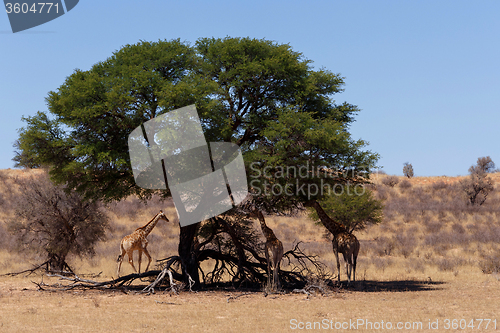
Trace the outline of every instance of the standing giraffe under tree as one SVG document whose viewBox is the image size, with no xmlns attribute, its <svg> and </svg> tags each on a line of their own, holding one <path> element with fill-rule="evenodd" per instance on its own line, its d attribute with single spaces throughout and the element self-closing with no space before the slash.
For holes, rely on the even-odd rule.
<svg viewBox="0 0 500 333">
<path fill-rule="evenodd" d="M 350 285 L 351 277 L 351 271 L 353 275 L 353 281 L 355 281 L 356 262 L 359 251 L 360 244 L 356 237 L 351 233 L 341 224 L 335 221 L 328 216 L 317 201 L 313 200 L 305 203 L 304 207 L 313 207 L 316 211 L 322 223 L 333 235 L 332 244 L 337 263 L 338 275 L 338 280 L 340 284 L 340 269 L 339 252 L 343 254 L 344 260 L 346 263 L 346 269 L 348 281 Z"/>
<path fill-rule="evenodd" d="M 261 211 L 254 209 L 247 217 L 258 218 L 261 226 L 262 231 L 266 239 L 265 248 L 265 254 L 267 263 L 268 277 L 268 285 L 270 285 L 273 290 L 281 288 L 280 287 L 279 273 L 280 265 L 284 252 L 282 242 L 276 237 L 272 229 L 271 229 L 266 225 L 264 217 Z M 273 277 L 272 284 L 271 283 L 271 273 Z"/>
<path fill-rule="evenodd" d="M 146 238 L 151 232 L 161 218 L 162 219 L 169 223 L 169 220 L 161 210 L 158 214 L 144 226 L 136 229 L 132 234 L 126 236 L 122 239 L 120 244 L 121 254 L 119 255 L 117 260 L 118 264 L 117 274 L 119 275 L 123 259 L 126 253 L 128 256 L 129 262 L 136 273 L 137 271 L 133 262 L 133 251 L 138 250 L 139 255 L 138 259 L 139 267 L 139 274 L 140 270 L 142 258 L 143 251 L 147 257 L 148 257 L 149 261 L 145 271 L 147 271 L 152 260 L 152 259 L 147 249 L 148 242 Z"/>
</svg>

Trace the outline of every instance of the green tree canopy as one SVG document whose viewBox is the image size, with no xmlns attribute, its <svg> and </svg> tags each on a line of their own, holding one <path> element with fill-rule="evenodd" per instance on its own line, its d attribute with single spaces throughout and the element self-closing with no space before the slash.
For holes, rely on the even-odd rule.
<svg viewBox="0 0 500 333">
<path fill-rule="evenodd" d="M 351 232 L 365 229 L 367 224 L 377 224 L 382 222 L 383 210 L 383 205 L 379 200 L 375 199 L 372 191 L 367 188 L 360 185 L 346 185 L 344 186 L 339 186 L 335 188 L 325 196 L 320 204 L 325 211 L 332 219 L 346 227 Z M 320 220 L 315 210 L 311 208 L 310 217 L 319 223 Z"/>
<path fill-rule="evenodd" d="M 129 158 L 127 141 L 129 133 L 142 123 L 170 110 L 190 104 L 195 103 L 203 107 L 207 87 L 192 74 L 197 68 L 197 56 L 192 48 L 178 40 L 171 41 L 145 42 L 125 46 L 105 61 L 97 63 L 89 71 L 75 70 L 57 90 L 49 92 L 47 99 L 48 112 L 38 112 L 35 116 L 22 118 L 28 125 L 20 130 L 20 136 L 16 144 L 16 158 L 17 166 L 29 167 L 50 166 L 52 179 L 59 183 L 67 183 L 70 188 L 75 188 L 87 198 L 110 200 L 120 199 L 131 194 L 146 196 L 152 193 L 136 186 L 133 177 Z"/>
<path fill-rule="evenodd" d="M 230 141 L 241 146 L 255 193 L 263 193 L 265 177 L 255 177 L 259 174 L 276 176 L 280 166 L 286 168 L 307 165 L 330 170 L 340 170 L 370 168 L 376 161 L 377 155 L 362 149 L 367 145 L 364 141 L 351 139 L 348 129 L 358 111 L 357 107 L 348 103 L 336 104 L 331 96 L 342 91 L 343 78 L 324 69 L 314 71 L 310 62 L 288 45 L 257 39 L 228 37 L 223 39 L 205 38 L 198 40 L 193 47 L 178 40 L 151 42 L 142 41 L 134 45 L 126 45 L 106 60 L 95 65 L 88 71 L 75 70 L 57 90 L 49 92 L 47 99 L 48 112 L 38 112 L 35 116 L 23 118 L 27 125 L 21 129 L 16 146 L 16 166 L 35 167 L 50 165 L 52 179 L 76 189 L 88 198 L 114 200 L 133 194 L 147 197 L 152 191 L 138 188 L 133 179 L 128 152 L 127 139 L 132 130 L 146 121 L 171 110 L 195 103 L 201 117 L 207 141 Z M 302 200 L 300 195 L 276 195 L 272 207 L 278 202 L 285 208 Z M 320 183 L 318 177 L 301 177 L 299 184 Z M 295 179 L 281 177 L 278 181 L 283 187 Z M 339 180 L 326 177 L 326 181 L 331 183 Z M 162 191 L 163 196 L 168 196 L 168 191 Z"/>
</svg>

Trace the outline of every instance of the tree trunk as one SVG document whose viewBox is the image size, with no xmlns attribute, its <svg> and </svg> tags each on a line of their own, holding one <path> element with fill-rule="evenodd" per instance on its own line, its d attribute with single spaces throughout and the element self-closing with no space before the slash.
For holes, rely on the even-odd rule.
<svg viewBox="0 0 500 333">
<path fill-rule="evenodd" d="M 198 269 L 198 264 L 197 259 L 193 250 L 193 241 L 198 229 L 199 223 L 193 224 L 180 228 L 180 235 L 178 251 L 181 262 L 183 281 L 189 285 L 189 276 L 188 278 L 187 273 L 195 283 L 192 287 L 193 290 L 199 289 L 201 285 L 200 284 Z"/>
<path fill-rule="evenodd" d="M 50 253 L 49 252 L 49 257 L 47 261 L 47 271 L 54 272 L 59 272 L 61 273 L 66 271 L 67 272 L 72 272 L 71 268 L 69 266 L 66 262 L 65 259 L 66 259 L 67 253 L 60 254 Z"/>
</svg>

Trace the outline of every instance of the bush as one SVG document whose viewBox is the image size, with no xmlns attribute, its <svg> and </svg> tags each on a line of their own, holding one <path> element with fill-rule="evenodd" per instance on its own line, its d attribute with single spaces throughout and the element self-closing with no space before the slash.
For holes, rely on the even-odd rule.
<svg viewBox="0 0 500 333">
<path fill-rule="evenodd" d="M 416 237 L 413 236 L 414 231 L 407 231 L 406 235 L 405 235 L 398 233 L 394 238 L 398 248 L 399 252 L 406 258 L 410 255 L 418 244 Z"/>
<path fill-rule="evenodd" d="M 11 236 L 8 233 L 3 224 L 4 223 L 0 223 L 0 249 L 10 250 L 14 248 L 15 243 Z"/>
<path fill-rule="evenodd" d="M 440 271 L 452 271 L 462 264 L 463 264 L 463 260 L 461 260 L 457 258 L 441 258 L 435 262 L 437 266 Z"/>
<path fill-rule="evenodd" d="M 379 237 L 375 238 L 370 247 L 371 247 L 372 251 L 378 256 L 391 255 L 394 248 L 395 247 L 394 240 L 384 236 Z"/>
<path fill-rule="evenodd" d="M 400 188 L 405 190 L 411 188 L 412 186 L 411 182 L 406 179 L 402 180 L 399 184 L 399 186 Z"/>
<path fill-rule="evenodd" d="M 446 189 L 448 186 L 448 184 L 443 181 L 438 181 L 432 184 L 432 189 L 436 191 Z"/>
<path fill-rule="evenodd" d="M 399 183 L 399 178 L 396 176 L 387 176 L 382 179 L 382 183 L 387 186 L 393 187 Z"/>
<path fill-rule="evenodd" d="M 435 233 L 439 232 L 442 228 L 443 227 L 443 223 L 439 222 L 435 222 L 431 220 L 424 220 L 424 224 L 426 232 L 431 233 Z"/>
<path fill-rule="evenodd" d="M 26 250 L 46 255 L 47 269 L 53 271 L 62 271 L 66 269 L 70 269 L 66 262 L 67 255 L 72 254 L 82 257 L 95 254 L 94 245 L 105 238 L 105 232 L 108 227 L 108 221 L 106 215 L 101 211 L 99 203 L 84 201 L 81 196 L 74 192 L 68 191 L 62 186 L 54 186 L 45 172 L 36 176 L 25 176 L 21 178 L 16 178 L 14 182 L 20 188 L 15 201 L 15 219 L 9 222 L 9 229 L 17 239 L 17 243 L 21 250 Z"/>
<path fill-rule="evenodd" d="M 486 256 L 479 264 L 480 267 L 483 273 L 488 274 L 496 273 L 500 273 L 500 255 L 493 255 L 491 256 Z"/>
</svg>

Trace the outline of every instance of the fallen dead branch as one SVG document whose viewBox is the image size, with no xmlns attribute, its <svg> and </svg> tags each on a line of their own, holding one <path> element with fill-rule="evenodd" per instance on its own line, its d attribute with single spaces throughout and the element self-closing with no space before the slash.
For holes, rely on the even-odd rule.
<svg viewBox="0 0 500 333">
<path fill-rule="evenodd" d="M 71 270 L 67 271 L 59 271 L 51 270 L 50 267 L 50 260 L 48 260 L 43 263 L 38 265 L 37 265 L 30 269 L 25 270 L 18 272 L 13 272 L 0 275 L 1 276 L 15 276 L 23 274 L 28 273 L 27 277 L 28 276 L 34 273 L 39 270 L 42 270 L 46 272 L 56 273 L 66 275 L 70 275 L 74 273 Z M 68 269 L 70 267 L 66 265 Z"/>
<path fill-rule="evenodd" d="M 72 282 L 68 284 L 58 283 L 49 285 L 44 283 L 42 278 L 42 282 L 38 283 L 32 281 L 40 290 L 49 291 L 65 291 L 75 289 L 97 289 L 101 288 L 108 289 L 122 289 L 127 286 L 128 286 L 135 280 L 159 275 L 162 272 L 158 270 L 152 270 L 140 274 L 134 273 L 114 279 L 105 281 L 96 281 L 82 278 L 75 274 L 71 277 L 58 274 L 46 274 L 50 277 L 57 277 L 61 280 Z"/>
<path fill-rule="evenodd" d="M 154 288 L 164 279 L 166 274 L 170 275 L 169 276 L 170 284 L 170 289 L 176 294 L 178 294 L 177 289 L 176 291 L 175 286 L 178 285 L 174 283 L 173 278 L 172 272 L 169 269 L 169 267 L 165 267 L 157 277 L 154 282 L 153 282 L 142 290 L 142 292 L 145 292 L 149 294 L 154 294 Z"/>
<path fill-rule="evenodd" d="M 167 274 L 169 277 L 170 288 L 174 293 L 178 293 L 175 287 L 177 285 L 174 281 L 174 279 L 181 281 L 182 277 L 179 273 L 170 270 L 171 265 L 176 261 L 174 260 L 169 260 L 162 270 L 153 270 L 141 273 L 135 273 L 123 276 L 115 279 L 104 281 L 96 281 L 80 277 L 74 273 L 71 277 L 59 274 L 46 274 L 50 277 L 56 277 L 64 281 L 69 281 L 69 284 L 62 284 L 60 283 L 48 285 L 43 282 L 43 277 L 41 283 L 32 282 L 38 286 L 39 290 L 50 291 L 65 291 L 75 289 L 119 289 L 123 291 L 123 289 L 131 285 L 132 282 L 139 279 L 156 276 L 155 280 L 140 291 L 148 294 L 152 294 L 155 292 L 155 288 L 161 284 Z M 189 288 L 191 289 L 194 282 L 189 276 Z"/>
</svg>

